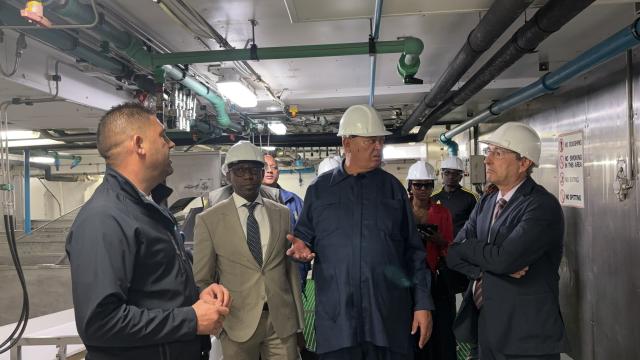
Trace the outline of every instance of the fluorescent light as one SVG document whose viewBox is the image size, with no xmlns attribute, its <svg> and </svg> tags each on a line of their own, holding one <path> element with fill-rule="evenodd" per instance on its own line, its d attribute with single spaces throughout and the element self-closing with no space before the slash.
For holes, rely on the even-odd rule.
<svg viewBox="0 0 640 360">
<path fill-rule="evenodd" d="M 223 96 L 227 98 L 234 103 L 240 107 L 246 108 L 251 107 L 257 106 L 257 98 L 255 94 L 248 87 L 239 81 L 217 82 L 216 85 Z"/>
<path fill-rule="evenodd" d="M 276 147 L 274 146 L 263 146 L 260 148 L 266 151 L 275 151 L 276 149 Z"/>
<path fill-rule="evenodd" d="M 10 130 L 6 132 L 4 131 L 0 132 L 0 138 L 3 139 L 15 140 L 18 139 L 35 139 L 40 137 L 40 133 L 35 131 L 27 130 Z"/>
<path fill-rule="evenodd" d="M 427 149 L 426 144 L 422 143 L 414 143 L 413 145 L 407 144 L 399 144 L 385 145 L 383 149 L 383 157 L 385 160 L 400 159 L 427 159 Z"/>
<path fill-rule="evenodd" d="M 34 163 L 49 164 L 53 164 L 55 163 L 55 159 L 51 157 L 32 157 L 31 159 L 30 157 L 30 162 Z"/>
<path fill-rule="evenodd" d="M 268 127 L 274 134 L 279 135 L 285 135 L 287 130 L 287 128 L 282 122 L 276 121 L 278 122 L 272 122 L 268 123 Z"/>
<path fill-rule="evenodd" d="M 33 139 L 29 140 L 11 140 L 7 143 L 10 148 L 13 147 L 23 147 L 43 145 L 48 145 L 63 144 L 63 142 L 49 139 Z"/>
<path fill-rule="evenodd" d="M 265 109 L 268 111 L 278 111 L 282 110 L 281 107 L 277 106 L 270 106 Z"/>
</svg>

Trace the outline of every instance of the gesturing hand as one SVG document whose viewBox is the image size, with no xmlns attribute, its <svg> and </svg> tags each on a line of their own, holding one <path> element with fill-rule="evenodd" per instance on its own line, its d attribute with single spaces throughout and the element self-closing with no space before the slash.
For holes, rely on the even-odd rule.
<svg viewBox="0 0 640 360">
<path fill-rule="evenodd" d="M 314 259 L 315 255 L 307 246 L 303 241 L 291 234 L 289 234 L 285 237 L 290 241 L 292 245 L 286 252 L 287 255 L 298 261 L 304 262 L 308 262 Z"/>
</svg>

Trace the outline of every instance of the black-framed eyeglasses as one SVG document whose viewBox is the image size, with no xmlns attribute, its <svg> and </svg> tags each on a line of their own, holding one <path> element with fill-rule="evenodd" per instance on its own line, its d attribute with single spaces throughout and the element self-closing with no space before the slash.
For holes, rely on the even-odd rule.
<svg viewBox="0 0 640 360">
<path fill-rule="evenodd" d="M 263 167 L 249 166 L 235 166 L 230 168 L 230 171 L 236 176 L 240 177 L 249 176 L 259 176 L 261 175 L 264 168 Z"/>
<path fill-rule="evenodd" d="M 412 187 L 416 189 L 420 189 L 433 188 L 434 186 L 434 184 L 432 183 L 417 183 L 413 182 L 412 185 Z"/>
</svg>

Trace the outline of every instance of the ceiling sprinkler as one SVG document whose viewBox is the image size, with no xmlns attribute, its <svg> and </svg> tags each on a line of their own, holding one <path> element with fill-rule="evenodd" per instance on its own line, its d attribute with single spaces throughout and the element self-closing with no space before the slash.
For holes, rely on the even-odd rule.
<svg viewBox="0 0 640 360">
<path fill-rule="evenodd" d="M 28 1 L 24 9 L 20 10 L 20 15 L 29 21 L 37 24 L 43 27 L 50 28 L 52 25 L 50 21 L 43 15 L 43 5 L 41 1 Z"/>
</svg>

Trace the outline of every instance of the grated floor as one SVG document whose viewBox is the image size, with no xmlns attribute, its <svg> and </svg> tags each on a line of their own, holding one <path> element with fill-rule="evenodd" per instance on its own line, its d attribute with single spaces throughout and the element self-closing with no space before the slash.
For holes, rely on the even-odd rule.
<svg viewBox="0 0 640 360">
<path fill-rule="evenodd" d="M 308 279 L 303 298 L 304 315 L 305 325 L 303 331 L 308 350 L 315 351 L 316 346 L 316 342 L 314 329 L 315 315 L 314 311 L 315 307 L 315 285 L 313 280 Z M 469 353 L 469 345 L 462 343 L 458 343 L 457 354 L 457 360 L 465 360 Z"/>
</svg>

